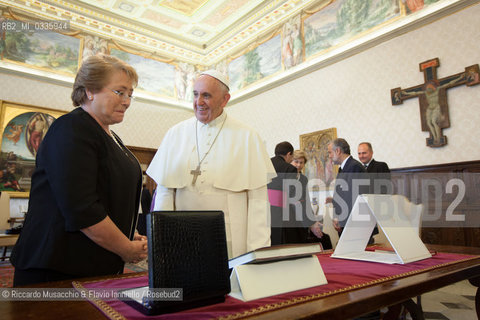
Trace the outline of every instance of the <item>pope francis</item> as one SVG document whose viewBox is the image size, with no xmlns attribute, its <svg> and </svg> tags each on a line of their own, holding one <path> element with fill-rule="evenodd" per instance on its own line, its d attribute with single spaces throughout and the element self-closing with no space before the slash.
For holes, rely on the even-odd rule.
<svg viewBox="0 0 480 320">
<path fill-rule="evenodd" d="M 193 93 L 194 97 L 193 105 L 195 116 L 176 125 L 168 130 L 155 156 L 147 170 L 147 174 L 154 179 L 158 186 L 154 198 L 154 210 L 222 210 L 225 214 L 225 220 L 228 252 L 230 258 L 258 248 L 270 245 L 270 208 L 267 192 L 267 185 L 276 174 L 262 140 L 256 131 L 227 115 L 224 109 L 230 98 L 228 82 L 225 76 L 216 70 L 209 70 L 202 73 L 196 80 Z"/>
</svg>

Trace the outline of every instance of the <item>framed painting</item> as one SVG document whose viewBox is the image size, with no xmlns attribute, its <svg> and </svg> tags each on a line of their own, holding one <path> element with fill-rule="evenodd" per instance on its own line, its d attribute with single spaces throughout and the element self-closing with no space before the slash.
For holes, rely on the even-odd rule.
<svg viewBox="0 0 480 320">
<path fill-rule="evenodd" d="M 300 148 L 307 154 L 307 162 L 305 166 L 304 173 L 310 181 L 318 178 L 318 183 L 314 184 L 317 186 L 325 186 L 325 189 L 328 189 L 335 176 L 335 167 L 328 156 L 328 144 L 337 138 L 336 128 L 331 128 L 322 130 L 306 134 L 300 135 Z"/>
<path fill-rule="evenodd" d="M 35 158 L 40 144 L 53 121 L 60 116 L 66 113 L 65 111 L 56 110 L 27 105 L 13 103 L 0 100 L 0 127 L 1 131 L 0 148 L 0 191 L 5 191 L 9 193 L 11 197 L 26 198 L 29 196 L 31 177 L 35 168 Z"/>
<path fill-rule="evenodd" d="M 304 169 L 304 173 L 307 177 L 309 181 L 309 190 L 308 190 L 314 211 L 319 210 L 317 214 L 322 215 L 324 214 L 324 206 L 325 200 L 328 196 L 332 196 L 330 191 L 333 190 L 333 182 L 335 178 L 336 168 L 328 155 L 328 144 L 337 138 L 336 128 L 330 128 L 328 129 L 322 130 L 306 134 L 300 135 L 300 149 L 305 152 L 307 159 Z"/>
</svg>

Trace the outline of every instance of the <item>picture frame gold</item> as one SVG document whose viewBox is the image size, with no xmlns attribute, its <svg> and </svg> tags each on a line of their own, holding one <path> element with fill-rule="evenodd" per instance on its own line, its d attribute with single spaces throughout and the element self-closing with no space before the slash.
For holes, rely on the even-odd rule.
<svg viewBox="0 0 480 320">
<path fill-rule="evenodd" d="M 336 128 L 331 128 L 322 130 L 300 135 L 300 148 L 306 153 L 307 159 L 304 170 L 304 173 L 310 181 L 317 179 L 323 183 L 313 185 L 316 186 L 323 185 L 327 191 L 330 185 L 334 180 L 337 170 L 337 168 L 328 156 L 328 144 L 337 138 L 337 133 Z"/>
<path fill-rule="evenodd" d="M 9 193 L 11 198 L 28 198 L 29 194 L 31 177 L 35 167 L 35 161 L 36 153 L 40 144 L 53 121 L 67 112 L 58 110 L 0 100 L 0 127 L 1 131 L 0 146 L 0 191 Z"/>
</svg>

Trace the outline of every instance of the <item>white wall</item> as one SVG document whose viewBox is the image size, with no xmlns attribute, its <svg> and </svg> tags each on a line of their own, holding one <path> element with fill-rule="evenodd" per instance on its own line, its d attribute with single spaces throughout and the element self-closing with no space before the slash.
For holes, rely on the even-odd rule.
<svg viewBox="0 0 480 320">
<path fill-rule="evenodd" d="M 423 73 L 419 72 L 419 63 L 436 57 L 440 58 L 439 78 L 461 72 L 468 66 L 480 63 L 480 3 L 448 16 L 419 29 L 412 31 L 334 64 L 230 106 L 228 113 L 256 128 L 267 142 L 268 151 L 272 155 L 275 144 L 286 139 L 298 148 L 300 134 L 336 127 L 338 136 L 347 139 L 355 154 L 357 143 L 366 140 L 373 143 L 376 159 L 388 162 L 391 168 L 473 160 L 480 159 L 480 149 L 476 143 L 480 136 L 480 85 L 471 87 L 462 86 L 447 90 L 451 127 L 443 131 L 448 138 L 448 146 L 434 149 L 426 146 L 425 140 L 430 134 L 421 131 L 418 99 L 409 99 L 399 106 L 391 106 L 390 89 L 398 87 L 406 88 L 423 83 Z M 176 123 L 192 116 L 192 112 L 182 109 L 176 109 L 138 102 L 134 102 L 123 123 L 112 127 L 128 145 L 157 148 L 167 129 Z M 71 88 L 56 84 L 47 83 L 0 71 L 0 99 L 63 110 L 71 110 L 70 92 Z"/>
</svg>

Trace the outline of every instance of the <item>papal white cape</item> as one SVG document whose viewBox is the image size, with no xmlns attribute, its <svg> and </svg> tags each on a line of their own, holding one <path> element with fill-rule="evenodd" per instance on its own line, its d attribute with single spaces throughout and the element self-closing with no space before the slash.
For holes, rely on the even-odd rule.
<svg viewBox="0 0 480 320">
<path fill-rule="evenodd" d="M 224 125 L 204 163 L 209 165 L 202 165 L 202 170 L 206 167 L 208 172 L 202 172 L 200 179 L 207 175 L 212 187 L 205 192 L 201 189 L 200 182 L 192 186 L 192 156 L 195 165 L 199 164 L 196 157 L 196 131 L 197 121 L 195 117 L 182 122 L 171 128 L 165 136 L 155 156 L 147 170 L 147 174 L 158 184 L 154 210 L 224 210 L 226 217 L 226 230 L 230 258 L 258 248 L 270 245 L 270 209 L 267 192 L 267 185 L 276 174 L 265 147 L 264 143 L 256 131 L 229 116 L 223 113 L 220 117 L 214 120 L 221 121 L 226 117 Z M 220 127 L 221 123 L 216 126 Z"/>
</svg>

